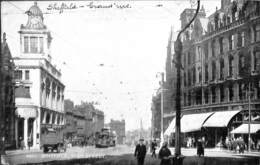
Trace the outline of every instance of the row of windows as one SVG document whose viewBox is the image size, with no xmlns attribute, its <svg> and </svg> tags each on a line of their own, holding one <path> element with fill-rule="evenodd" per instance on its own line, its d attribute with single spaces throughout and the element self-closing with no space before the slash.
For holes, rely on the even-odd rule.
<svg viewBox="0 0 260 165">
<path fill-rule="evenodd" d="M 211 80 L 213 81 L 219 78 L 219 80 L 224 80 L 225 63 L 224 58 L 220 58 L 218 61 L 212 61 L 211 64 L 212 68 L 210 74 L 211 72 Z M 251 62 L 247 54 L 240 53 L 238 59 L 238 73 L 241 77 L 242 76 L 246 74 L 250 74 L 249 72 L 251 64 Z M 188 79 L 186 79 L 186 72 L 184 72 L 184 86 L 191 86 L 191 85 L 196 83 L 196 69 L 197 68 L 193 67 L 188 69 L 187 73 Z M 235 71 L 235 60 L 234 58 L 231 54 L 228 58 L 227 67 L 228 73 L 227 77 L 231 77 L 234 75 Z M 253 62 L 252 69 L 250 70 L 259 72 L 260 70 L 260 51 L 258 51 L 253 53 L 253 59 L 252 57 Z M 209 70 L 208 63 L 205 63 L 203 68 L 205 72 L 204 77 L 204 82 L 208 82 L 209 80 Z M 201 69 L 202 68 L 198 67 L 197 71 L 199 74 L 199 83 L 202 82 L 202 74 Z M 219 75 L 217 75 L 217 62 L 219 63 Z"/>
<path fill-rule="evenodd" d="M 43 37 L 36 37 L 32 36 L 32 37 L 25 36 L 24 39 L 24 53 L 43 53 L 43 44 L 44 46 L 43 42 L 44 44 L 43 40 Z"/>
<path fill-rule="evenodd" d="M 25 73 L 24 79 L 23 76 L 23 71 L 21 70 L 15 70 L 14 74 L 14 78 L 17 80 L 24 80 L 22 79 L 27 80 L 31 79 L 30 78 L 30 71 L 29 70 L 25 70 L 24 75 Z"/>
<path fill-rule="evenodd" d="M 203 47 L 199 46 L 197 48 L 197 57 L 195 60 L 195 55 L 189 52 L 184 56 L 184 64 L 186 64 L 186 55 L 187 57 L 187 64 L 189 65 L 196 60 L 200 60 L 203 56 L 203 53 L 204 55 L 204 59 L 207 60 L 208 60 L 209 47 L 207 42 Z M 210 42 L 211 49 L 210 50 L 212 57 L 215 57 L 219 52 L 219 54 L 223 54 L 224 52 L 224 47 L 225 43 L 224 41 L 224 37 L 220 37 L 217 39 L 215 39 Z M 255 42 L 260 41 L 260 25 L 257 25 L 252 28 L 253 30 L 251 34 L 252 41 Z M 237 33 L 237 47 L 244 47 L 246 42 L 245 37 L 245 32 L 243 31 Z M 234 50 L 235 48 L 235 34 L 233 34 L 228 37 L 228 50 Z M 217 50 L 217 45 L 218 47 L 218 53 Z M 203 48 L 204 53 L 202 51 Z"/>
<path fill-rule="evenodd" d="M 213 87 L 206 89 L 203 91 L 204 97 L 204 103 L 206 104 L 210 103 L 210 97 L 211 99 L 211 103 L 215 103 L 229 101 L 235 101 L 235 94 L 236 96 L 235 90 L 237 90 L 237 92 L 238 100 L 242 101 L 248 99 L 249 93 L 249 85 L 245 83 L 238 83 L 237 88 L 232 84 L 226 86 L 222 85 L 218 87 L 213 86 Z M 184 93 L 184 106 L 190 106 L 193 104 L 199 105 L 202 104 L 202 90 L 198 90 L 194 92 L 190 91 L 186 93 Z M 251 88 L 251 97 L 254 96 L 253 98 L 260 99 L 260 84 L 259 82 L 255 82 Z M 219 98 L 219 101 L 216 99 Z"/>
</svg>

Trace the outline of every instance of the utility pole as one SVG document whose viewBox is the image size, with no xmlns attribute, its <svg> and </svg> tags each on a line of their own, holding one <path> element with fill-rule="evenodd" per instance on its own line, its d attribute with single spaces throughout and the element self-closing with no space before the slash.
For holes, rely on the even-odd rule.
<svg viewBox="0 0 260 165">
<path fill-rule="evenodd" d="M 181 126 L 180 120 L 181 112 L 181 72 L 182 66 L 181 62 L 182 46 L 181 37 L 180 39 L 181 33 L 182 33 L 189 27 L 196 17 L 199 11 L 200 5 L 200 0 L 197 0 L 197 7 L 195 15 L 193 17 L 187 25 L 180 31 L 174 44 L 175 53 L 176 57 L 176 65 L 177 75 L 176 94 L 176 116 L 175 135 L 175 153 L 174 164 L 177 165 L 182 165 L 184 157 L 181 154 L 181 140 L 180 142 Z"/>
<path fill-rule="evenodd" d="M 248 94 L 249 92 L 248 97 L 248 112 L 249 110 L 248 114 L 249 112 L 249 116 L 248 131 L 248 150 L 250 153 L 251 149 L 251 83 L 249 79 L 249 90 Z"/>
</svg>

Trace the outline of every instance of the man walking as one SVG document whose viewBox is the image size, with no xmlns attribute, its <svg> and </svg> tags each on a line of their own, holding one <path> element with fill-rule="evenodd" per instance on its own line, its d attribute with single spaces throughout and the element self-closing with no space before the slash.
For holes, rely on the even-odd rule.
<svg viewBox="0 0 260 165">
<path fill-rule="evenodd" d="M 155 139 L 151 142 L 151 146 L 152 156 L 150 157 L 155 157 L 156 159 L 156 152 L 155 154 L 157 144 Z"/>
<path fill-rule="evenodd" d="M 140 143 L 136 145 L 138 146 L 136 146 L 134 155 L 137 159 L 138 165 L 144 165 L 144 163 L 146 152 L 146 146 L 144 144 L 144 139 L 140 139 L 139 142 Z"/>
<path fill-rule="evenodd" d="M 167 144 L 168 146 L 167 142 L 164 142 L 162 147 L 159 152 L 159 157 L 161 160 L 161 161 L 160 165 L 171 165 L 171 160 L 169 156 L 171 155 L 171 151 L 168 149 Z"/>
</svg>

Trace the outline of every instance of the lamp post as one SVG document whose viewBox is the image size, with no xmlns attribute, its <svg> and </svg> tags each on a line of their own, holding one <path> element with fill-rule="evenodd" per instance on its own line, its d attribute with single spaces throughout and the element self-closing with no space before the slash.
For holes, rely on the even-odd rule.
<svg viewBox="0 0 260 165">
<path fill-rule="evenodd" d="M 160 139 L 161 137 L 160 144 L 160 148 L 162 145 L 164 140 L 163 129 L 163 121 L 164 107 L 164 73 L 162 72 L 160 73 L 161 77 L 161 81 L 160 83 L 161 91 L 161 130 Z"/>
<path fill-rule="evenodd" d="M 181 154 L 181 144 L 180 140 L 181 126 L 180 122 L 181 108 L 181 70 L 182 66 L 181 61 L 182 47 L 182 43 L 180 37 L 181 33 L 182 33 L 189 27 L 196 17 L 199 11 L 200 5 L 200 0 L 197 0 L 197 7 L 196 12 L 192 19 L 190 21 L 179 33 L 175 42 L 174 46 L 176 58 L 176 66 L 177 74 L 176 93 L 176 116 L 175 135 L 175 163 L 173 164 L 181 165 L 182 163 L 183 157 Z"/>
<path fill-rule="evenodd" d="M 248 131 L 248 150 L 250 153 L 251 149 L 251 84 L 249 80 L 249 84 L 248 97 L 248 112 L 249 110 L 248 114 L 249 112 L 249 116 Z"/>
</svg>

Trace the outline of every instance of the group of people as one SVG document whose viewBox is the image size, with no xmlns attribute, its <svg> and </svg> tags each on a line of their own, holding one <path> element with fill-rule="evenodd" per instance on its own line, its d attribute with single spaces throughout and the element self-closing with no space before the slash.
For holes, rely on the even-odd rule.
<svg viewBox="0 0 260 165">
<path fill-rule="evenodd" d="M 233 138 L 229 138 L 227 137 L 225 141 L 225 144 L 228 149 L 231 150 L 235 151 L 237 153 L 244 153 L 244 149 L 245 151 L 248 147 L 243 138 L 241 137 Z M 260 140 L 259 143 L 255 143 L 251 138 L 250 140 L 250 145 L 251 149 L 255 150 L 256 149 L 260 150 Z"/>
<path fill-rule="evenodd" d="M 22 150 L 26 149 L 25 148 L 25 142 L 23 138 L 21 137 L 19 137 L 19 141 L 18 145 L 19 143 L 19 148 Z M 30 150 L 30 148 L 32 145 L 32 138 L 30 137 L 28 137 L 27 143 L 28 141 L 27 145 L 29 150 Z"/>
<path fill-rule="evenodd" d="M 139 142 L 139 144 L 137 144 L 135 150 L 134 155 L 137 159 L 137 161 L 138 165 L 143 165 L 144 163 L 145 157 L 147 152 L 147 148 L 144 142 L 144 139 L 140 139 Z M 159 152 L 159 159 L 161 159 L 161 161 L 160 165 L 170 165 L 171 163 L 171 158 L 170 160 L 171 152 L 168 147 L 168 143 L 166 142 L 164 142 Z M 155 153 L 157 145 L 156 141 L 155 140 L 151 142 L 151 147 L 152 157 L 155 157 L 156 159 L 156 153 Z"/>
</svg>

